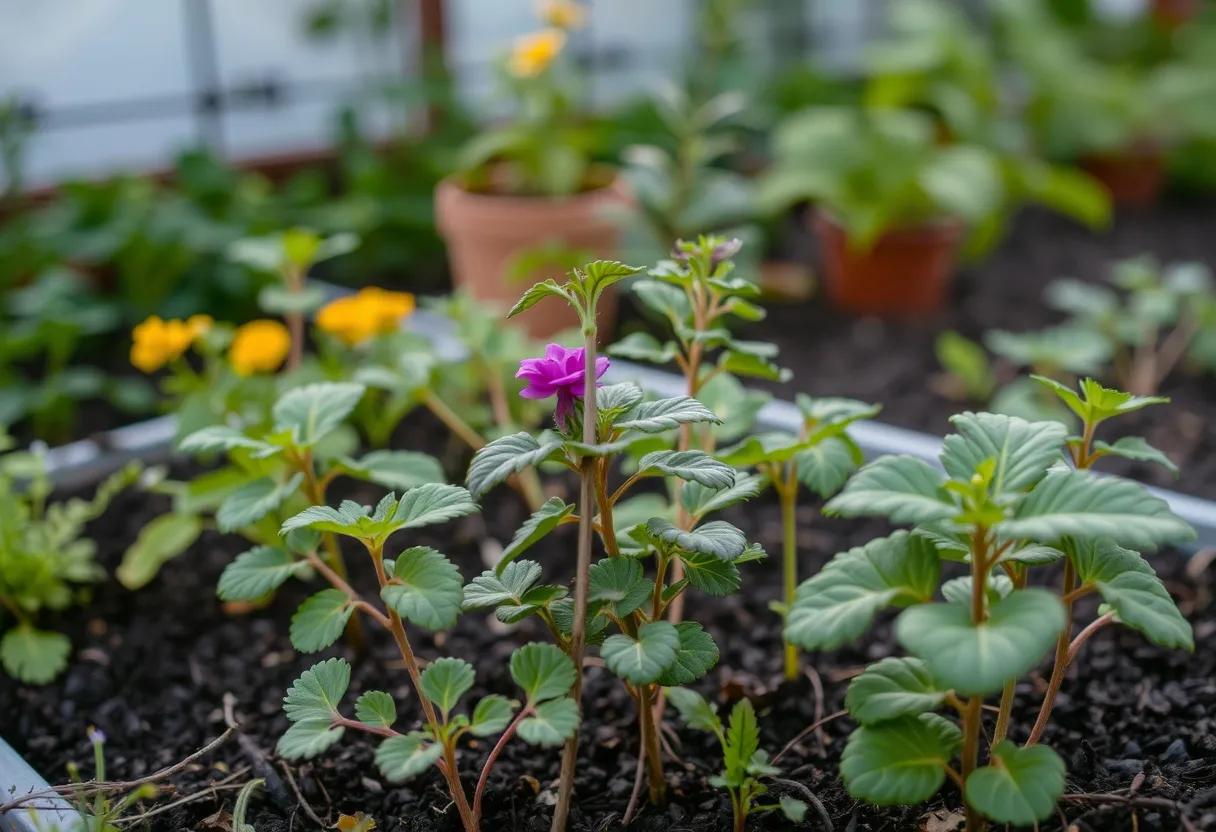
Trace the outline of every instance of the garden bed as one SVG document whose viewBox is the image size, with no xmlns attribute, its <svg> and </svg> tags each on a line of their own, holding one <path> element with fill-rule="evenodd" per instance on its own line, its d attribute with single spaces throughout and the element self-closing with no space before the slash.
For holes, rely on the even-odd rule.
<svg viewBox="0 0 1216 832">
<path fill-rule="evenodd" d="M 75 645 L 74 661 L 63 676 L 46 687 L 25 687 L 0 679 L 3 734 L 50 782 L 62 781 L 69 760 L 88 768 L 87 725 L 105 730 L 110 777 L 134 779 L 181 760 L 225 731 L 225 693 L 244 732 L 171 777 L 172 799 L 203 793 L 204 797 L 148 819 L 153 832 L 221 828 L 208 819 L 232 803 L 234 792 L 206 789 L 240 771 L 269 780 L 249 819 L 260 832 L 313 827 L 292 787 L 328 825 L 342 812 L 367 811 L 388 831 L 458 829 L 439 778 L 430 773 L 402 787 L 385 783 L 372 764 L 372 743 L 351 741 L 306 764 L 279 764 L 270 752 L 286 723 L 279 706 L 285 689 L 318 656 L 297 654 L 289 645 L 287 620 L 309 587 L 292 583 L 266 608 L 239 617 L 225 614 L 213 591 L 220 572 L 244 546 L 238 538 L 209 533 L 146 588 L 131 595 L 112 581 L 99 585 L 91 606 L 65 615 L 61 623 Z M 1167 804 L 1181 801 L 1194 828 L 1216 830 L 1216 657 L 1209 649 L 1192 656 L 1149 646 L 1136 633 L 1104 630 L 1081 655 L 1079 674 L 1066 684 L 1047 737 L 1070 764 L 1069 794 L 1127 793 L 1134 782 L 1138 828 L 1128 806 L 1065 801 L 1061 811 L 1079 830 L 1175 830 L 1181 822 Z M 779 621 L 766 605 L 778 594 L 779 570 L 772 563 L 752 565 L 742 594 L 721 600 L 696 595 L 689 601 L 722 647 L 720 666 L 696 686 L 719 703 L 746 694 L 759 705 L 764 745 L 774 753 L 821 715 L 841 709 L 847 678 L 868 662 L 896 651 L 888 627 L 882 625 L 867 649 L 851 648 L 809 657 L 824 691 L 820 701 L 810 680 L 781 686 Z M 603 671 L 591 670 L 584 701 L 583 750 L 572 830 L 600 830 L 618 825 L 633 781 L 636 746 L 631 703 L 619 682 Z M 729 804 L 708 782 L 720 763 L 712 741 L 669 720 L 669 739 L 680 760 L 667 763 L 673 793 L 666 809 L 646 809 L 632 829 L 716 832 L 728 824 Z M 835 768 L 848 726 L 845 717 L 796 743 L 781 760 L 789 778 L 810 787 L 838 830 L 915 829 L 925 809 L 875 809 L 859 805 L 845 794 Z M 495 769 L 487 801 L 486 830 L 547 830 L 549 797 L 557 771 L 558 753 L 513 743 Z M 510 491 L 500 490 L 485 498 L 482 512 L 450 526 L 403 535 L 398 545 L 431 544 L 449 554 L 469 580 L 498 555 L 493 541 L 508 541 L 526 512 Z M 479 692 L 511 690 L 505 662 L 514 646 L 543 635 L 527 626 L 507 631 L 487 616 L 469 613 L 444 639 L 444 653 L 479 659 Z M 1166 551 L 1154 562 L 1193 625 L 1200 646 L 1216 637 L 1211 572 L 1201 560 Z M 819 519 L 809 507 L 800 519 L 803 574 L 809 575 L 835 552 L 884 532 L 881 523 Z M 101 560 L 110 571 L 141 526 L 163 507 L 156 498 L 129 492 L 93 529 Z M 401 702 L 404 719 L 416 718 L 406 677 L 388 639 L 376 637 L 367 656 L 356 661 L 352 689 L 385 688 Z M 766 498 L 724 516 L 775 552 L 781 539 L 777 505 Z M 570 578 L 573 529 L 547 539 L 533 552 L 554 579 Z M 1025 736 L 1035 680 L 1023 686 L 1012 736 Z M 429 437 L 432 451 L 446 446 L 441 433 L 413 422 L 402 436 Z M 948 788 L 929 807 L 946 811 L 958 801 Z M 486 746 L 462 755 L 467 776 Z M 788 828 L 788 821 L 768 817 L 751 828 Z M 420 633 L 416 640 L 422 655 L 434 655 L 432 639 Z M 443 452 L 451 472 L 460 470 L 459 454 Z M 356 568 L 356 583 L 371 585 L 370 569 Z M 807 828 L 825 828 L 813 809 Z M 356 490 L 350 495 L 373 500 L 379 492 Z M 343 646 L 325 653 L 354 657 Z"/>
</svg>

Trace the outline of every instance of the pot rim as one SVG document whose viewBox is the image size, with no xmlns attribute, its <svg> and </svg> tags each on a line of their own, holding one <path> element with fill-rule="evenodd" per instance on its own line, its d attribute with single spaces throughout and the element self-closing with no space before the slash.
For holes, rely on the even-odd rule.
<svg viewBox="0 0 1216 832">
<path fill-rule="evenodd" d="M 885 229 L 866 247 L 871 249 L 887 240 L 905 242 L 925 240 L 929 238 L 946 238 L 952 241 L 962 236 L 966 228 L 966 223 L 960 218 L 944 214 L 908 223 L 896 224 Z M 849 232 L 834 212 L 822 205 L 814 205 L 812 213 L 812 222 L 829 230 L 839 232 L 852 244 Z"/>
</svg>

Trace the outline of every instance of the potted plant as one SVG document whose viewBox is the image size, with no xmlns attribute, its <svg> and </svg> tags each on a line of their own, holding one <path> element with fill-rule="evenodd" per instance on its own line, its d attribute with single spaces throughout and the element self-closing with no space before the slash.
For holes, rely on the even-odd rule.
<svg viewBox="0 0 1216 832">
<path fill-rule="evenodd" d="M 510 306 L 523 288 L 545 275 L 545 266 L 557 264 L 560 271 L 575 262 L 612 254 L 617 244 L 617 225 L 609 214 L 628 200 L 627 189 L 613 168 L 592 162 L 593 131 L 578 121 L 572 107 L 572 97 L 556 62 L 565 47 L 568 31 L 580 23 L 582 8 L 572 3 L 551 3 L 544 7 L 548 28 L 519 38 L 503 66 L 504 85 L 518 107 L 512 119 L 473 138 L 462 150 L 460 170 L 437 185 L 435 200 L 437 225 L 447 244 L 454 284 L 481 300 Z M 532 336 L 545 337 L 578 323 L 571 311 L 551 300 L 522 320 Z M 609 296 L 600 310 L 605 328 L 615 316 L 616 296 Z"/>
<path fill-rule="evenodd" d="M 774 165 L 759 183 L 758 201 L 764 210 L 774 212 L 808 199 L 816 204 L 810 220 L 819 242 L 827 295 L 838 308 L 852 313 L 898 316 L 930 313 L 941 306 L 965 227 L 982 223 L 1000 210 L 1005 194 L 995 154 L 976 144 L 941 145 L 934 120 L 925 113 L 902 110 L 826 106 L 810 108 L 788 117 L 776 130 Z"/>
</svg>

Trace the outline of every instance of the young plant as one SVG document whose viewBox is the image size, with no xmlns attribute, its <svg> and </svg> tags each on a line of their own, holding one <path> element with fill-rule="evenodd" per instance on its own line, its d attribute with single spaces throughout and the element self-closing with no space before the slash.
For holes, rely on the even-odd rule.
<svg viewBox="0 0 1216 832">
<path fill-rule="evenodd" d="M 462 183 L 468 190 L 528 195 L 564 196 L 605 184 L 590 161 L 594 135 L 578 120 L 574 107 L 575 97 L 556 62 L 565 48 L 569 31 L 582 24 L 583 10 L 575 3 L 561 3 L 571 12 L 548 16 L 547 27 L 519 38 L 500 69 L 506 94 L 515 101 L 516 115 L 502 126 L 478 134 L 461 149 L 460 164 Z"/>
<path fill-rule="evenodd" d="M 154 799 L 159 793 L 157 787 L 149 782 L 128 789 L 126 793 L 116 795 L 102 788 L 93 789 L 93 797 L 89 798 L 89 785 L 82 779 L 79 765 L 69 762 L 68 769 L 71 785 L 75 787 L 70 798 L 80 817 L 84 832 L 120 832 L 125 813 L 140 801 Z M 106 783 L 105 734 L 97 728 L 89 727 L 87 734 L 93 753 L 94 771 L 90 784 Z"/>
<path fill-rule="evenodd" d="M 701 523 L 708 514 L 754 496 L 757 484 L 701 450 L 673 450 L 657 436 L 687 425 L 717 423 L 717 416 L 688 395 L 647 402 L 636 384 L 616 384 L 597 389 L 596 378 L 608 369 L 608 358 L 595 358 L 595 307 L 605 288 L 639 270 L 600 260 L 572 273 L 564 285 L 549 280 L 530 289 L 512 311 L 515 315 L 547 296 L 559 296 L 580 312 L 586 346 L 577 351 L 550 344 L 544 357 L 523 362 L 518 375 L 528 383 L 521 395 L 531 398 L 557 397 L 556 432 L 534 437 L 522 432 L 493 441 L 474 456 L 466 483 L 477 497 L 513 474 L 549 461 L 578 473 L 581 483 L 579 504 L 573 506 L 553 497 L 520 528 L 497 567 L 472 582 L 465 607 L 496 607 L 499 619 L 512 622 L 536 614 L 549 628 L 557 642 L 581 668 L 585 643 L 602 640 L 601 655 L 608 669 L 622 679 L 637 707 L 641 750 L 651 801 L 662 801 L 665 789 L 655 704 L 663 686 L 686 684 L 701 677 L 716 663 L 718 652 L 709 634 L 696 622 L 672 623 L 666 619 L 670 607 L 690 585 L 715 596 L 735 591 L 740 583 L 739 564 L 764 556 L 737 528 L 720 521 Z M 579 525 L 578 563 L 572 600 L 561 587 L 536 586 L 541 571 L 536 564 L 515 559 L 556 528 L 568 522 Z M 680 498 L 689 520 L 683 528 L 665 516 L 625 509 L 624 499 L 636 484 L 651 476 L 683 480 Z M 564 829 L 578 745 L 573 738 L 567 747 L 553 829 Z M 609 484 L 618 459 L 631 451 L 656 447 L 641 454 L 630 474 L 613 489 Z M 606 557 L 592 564 L 593 535 L 598 536 Z M 643 562 L 653 559 L 654 578 L 646 577 Z M 683 579 L 672 576 L 677 562 L 685 569 Z"/>
<path fill-rule="evenodd" d="M 95 561 L 96 543 L 85 535 L 85 525 L 102 515 L 114 497 L 138 478 L 140 466 L 132 464 L 106 479 L 88 500 L 74 498 L 61 502 L 47 502 L 53 489 L 42 456 L 34 453 L 9 453 L 0 456 L 0 554 L 0 667 L 9 675 L 28 684 L 46 684 L 65 669 L 72 644 L 64 634 L 37 627 L 39 614 L 63 609 L 88 599 L 82 587 L 102 579 L 105 573 Z M 12 447 L 9 438 L 0 431 L 0 452 Z"/>
<path fill-rule="evenodd" d="M 739 700 L 731 710 L 728 724 L 725 728 L 714 708 L 699 694 L 689 689 L 676 687 L 666 690 L 666 696 L 690 728 L 711 733 L 717 738 L 723 753 L 723 772 L 711 780 L 712 784 L 727 790 L 731 800 L 734 832 L 745 832 L 748 817 L 767 812 L 780 811 L 792 823 L 802 823 L 807 810 L 806 803 L 783 796 L 778 803 L 762 804 L 757 803 L 768 791 L 761 778 L 778 776 L 782 771 L 771 763 L 768 754 L 759 747 L 759 729 L 753 705 L 747 698 Z"/>
<path fill-rule="evenodd" d="M 1194 537 L 1193 530 L 1136 482 L 1094 476 L 1088 469 L 1094 460 L 1108 454 L 1153 455 L 1144 440 L 1126 439 L 1110 445 L 1094 440 L 1095 428 L 1105 419 L 1159 402 L 1108 389 L 1089 380 L 1079 395 L 1063 386 L 1054 388 L 1085 425 L 1081 436 L 1070 437 L 1058 421 L 1035 422 L 989 413 L 966 413 L 953 417 L 956 432 L 945 439 L 940 458 L 944 473 L 909 455 L 883 457 L 862 468 L 824 510 L 843 516 L 877 515 L 914 527 L 836 555 L 823 571 L 802 585 L 786 622 L 786 638 L 807 649 L 832 649 L 861 636 L 884 607 L 906 608 L 895 621 L 896 639 L 910 656 L 883 659 L 851 682 L 845 705 L 860 725 L 850 738 L 841 759 L 841 774 L 851 795 L 878 804 L 917 804 L 934 795 L 948 776 L 964 794 L 968 831 L 982 830 L 988 820 L 1027 826 L 1049 815 L 1064 788 L 1065 764 L 1056 753 L 1038 742 L 1065 672 L 1083 644 L 1102 627 L 1119 621 L 1160 646 L 1193 649 L 1193 633 L 1141 552 Z M 1036 724 L 1021 747 L 1009 737 L 1015 681 L 1037 665 L 1054 644 L 1057 660 Z M 1073 636 L 1073 604 L 1089 592 L 1100 595 L 1104 603 L 1096 620 Z M 984 699 L 1001 693 L 986 763 L 981 756 Z M 1058 594 L 1030 584 L 1032 576 L 1061 561 L 1065 578 Z M 965 564 L 967 574 L 941 583 L 943 561 Z M 942 708 L 957 716 L 957 723 L 935 712 Z"/>
<path fill-rule="evenodd" d="M 733 321 L 757 322 L 765 318 L 765 310 L 751 301 L 760 293 L 756 284 L 734 275 L 733 257 L 741 249 L 740 241 L 705 235 L 694 242 L 676 241 L 672 259 L 661 261 L 650 273 L 651 279 L 635 281 L 631 289 L 644 307 L 661 317 L 670 328 L 672 339 L 661 342 L 649 333 L 635 332 L 608 348 L 611 355 L 663 365 L 675 363 L 684 378 L 687 397 L 700 398 L 723 418 L 699 423 L 687 421 L 679 425 L 674 450 L 685 453 L 697 448 L 712 454 L 723 432 L 716 427 L 726 420 L 726 409 L 732 412 L 731 434 L 746 430 L 765 398 L 742 392 L 733 375 L 784 382 L 790 373 L 773 363 L 778 349 L 769 343 L 737 339 L 728 328 Z M 674 498 L 677 527 L 689 531 L 695 519 L 679 492 L 682 488 L 676 480 Z M 683 599 L 677 597 L 670 609 L 672 622 L 678 622 L 683 615 Z M 672 580 L 677 582 L 683 578 L 683 563 L 674 563 Z"/>
<path fill-rule="evenodd" d="M 847 433 L 848 427 L 858 420 L 875 417 L 882 407 L 850 399 L 830 398 L 815 399 L 799 393 L 796 401 L 803 420 L 799 435 L 776 432 L 754 435 L 718 454 L 721 460 L 735 467 L 756 469 L 762 487 L 770 484 L 779 499 L 783 536 L 782 564 L 784 589 L 781 601 L 772 605 L 784 618 L 793 604 L 798 584 L 797 551 L 797 514 L 799 491 L 804 486 L 825 500 L 836 493 L 862 461 L 861 451 Z M 792 680 L 799 676 L 798 648 L 787 640 L 784 653 L 785 678 Z"/>
<path fill-rule="evenodd" d="M 435 767 L 443 774 L 464 830 L 474 832 L 481 828 L 482 801 L 490 771 L 507 742 L 516 735 L 537 745 L 559 745 L 577 729 L 578 707 L 568 695 L 576 674 L 568 657 L 552 645 L 531 644 L 514 651 L 510 673 L 525 695 L 522 706 L 496 694 L 483 698 L 469 714 L 455 712 L 460 700 L 474 685 L 474 667 L 464 660 L 444 657 L 431 661 L 424 670 L 410 642 L 405 623 L 437 632 L 455 626 L 461 610 L 463 583 L 458 569 L 440 551 L 417 545 L 386 558 L 387 541 L 398 532 L 441 523 L 473 513 L 478 508 L 465 488 L 428 483 L 406 493 L 399 499 L 391 492 L 373 508 L 346 501 L 337 508 L 315 504 L 282 523 L 284 536 L 305 533 L 336 535 L 358 541 L 366 551 L 376 575 L 382 607 L 364 598 L 314 550 L 301 556 L 261 547 L 244 554 L 224 571 L 218 590 L 222 598 L 251 600 L 263 596 L 304 567 L 319 573 L 331 586 L 306 599 L 291 620 L 291 642 L 296 649 L 310 654 L 334 644 L 357 611 L 391 633 L 424 714 L 423 728 L 404 732 L 396 731 L 397 707 L 388 692 L 366 691 L 355 701 L 354 718 L 343 715 L 339 706 L 350 682 L 350 663 L 336 658 L 320 662 L 300 675 L 284 698 L 284 710 L 291 725 L 279 741 L 276 751 L 287 759 L 309 759 L 329 749 L 349 728 L 383 738 L 376 752 L 376 765 L 390 782 L 402 782 Z M 485 763 L 471 801 L 459 777 L 457 750 L 461 738 L 500 735 Z"/>
</svg>

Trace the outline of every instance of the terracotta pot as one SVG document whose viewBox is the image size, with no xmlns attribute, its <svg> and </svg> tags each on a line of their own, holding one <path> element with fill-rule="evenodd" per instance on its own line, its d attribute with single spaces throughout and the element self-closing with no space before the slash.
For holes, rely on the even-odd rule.
<svg viewBox="0 0 1216 832">
<path fill-rule="evenodd" d="M 1201 9 L 1201 0 L 1153 0 L 1152 7 L 1152 14 L 1155 20 L 1164 28 L 1171 31 L 1188 23 L 1196 17 Z"/>
<path fill-rule="evenodd" d="M 1158 147 L 1146 145 L 1133 147 L 1123 152 L 1085 157 L 1079 165 L 1103 185 L 1117 204 L 1128 206 L 1149 206 L 1157 202 L 1163 187 L 1165 178 L 1163 154 Z"/>
<path fill-rule="evenodd" d="M 942 307 L 953 272 L 957 249 L 964 231 L 962 222 L 946 219 L 893 229 L 883 233 L 869 248 L 860 248 L 850 243 L 845 229 L 827 211 L 815 210 L 810 219 L 818 240 L 826 292 L 831 302 L 840 310 L 854 314 L 890 317 L 903 317 L 933 313 Z"/>
<path fill-rule="evenodd" d="M 505 311 L 512 306 L 527 287 L 542 279 L 562 277 L 556 267 L 540 269 L 520 280 L 508 279 L 509 266 L 517 255 L 535 247 L 554 243 L 591 252 L 595 257 L 612 258 L 617 251 L 618 225 L 611 212 L 630 203 L 629 192 L 620 177 L 614 177 L 608 186 L 563 198 L 516 196 L 471 192 L 449 177 L 438 184 L 435 195 L 436 224 L 446 241 L 454 284 L 479 299 L 499 305 Z M 557 298 L 544 299 L 517 319 L 534 338 L 544 339 L 561 330 L 579 326 L 575 312 Z M 600 303 L 598 324 L 602 333 L 609 334 L 616 320 L 618 298 L 610 291 Z"/>
</svg>

